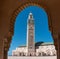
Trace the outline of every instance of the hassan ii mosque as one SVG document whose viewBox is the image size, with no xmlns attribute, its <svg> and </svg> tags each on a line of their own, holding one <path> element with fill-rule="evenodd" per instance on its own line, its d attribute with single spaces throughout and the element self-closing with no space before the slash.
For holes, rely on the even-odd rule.
<svg viewBox="0 0 60 59">
<path fill-rule="evenodd" d="M 27 24 L 27 45 L 25 46 L 21 46 L 16 48 L 16 50 L 13 50 L 12 53 L 13 56 L 43 56 L 48 55 L 48 56 L 52 55 L 56 55 L 56 52 L 54 44 L 51 42 L 43 43 L 39 46 L 35 46 L 35 25 L 33 15 L 32 13 L 29 13 Z"/>
</svg>

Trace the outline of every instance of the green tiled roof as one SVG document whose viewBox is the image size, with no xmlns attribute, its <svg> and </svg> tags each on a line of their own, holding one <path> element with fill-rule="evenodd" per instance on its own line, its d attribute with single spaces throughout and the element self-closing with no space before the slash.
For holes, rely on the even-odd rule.
<svg viewBox="0 0 60 59">
<path fill-rule="evenodd" d="M 54 45 L 54 43 L 53 42 L 45 42 L 40 45 L 39 46 L 42 46 L 42 45 L 44 46 L 44 45 Z M 26 45 L 22 45 L 17 47 L 28 47 Z M 38 45 L 37 46 L 38 46 Z"/>
<path fill-rule="evenodd" d="M 26 45 L 20 45 L 22 46 L 17 46 L 20 47 L 26 47 Z"/>
<path fill-rule="evenodd" d="M 44 43 L 40 44 L 42 45 L 54 45 L 54 43 L 52 42 L 46 42 Z"/>
</svg>

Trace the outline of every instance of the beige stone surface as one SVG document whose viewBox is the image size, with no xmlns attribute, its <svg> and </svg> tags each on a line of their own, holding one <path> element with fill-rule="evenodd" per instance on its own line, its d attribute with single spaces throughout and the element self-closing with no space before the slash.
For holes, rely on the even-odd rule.
<svg viewBox="0 0 60 59">
<path fill-rule="evenodd" d="M 8 56 L 8 59 L 57 59 L 56 56 L 52 56 L 40 57 L 20 57 L 12 56 Z"/>
</svg>

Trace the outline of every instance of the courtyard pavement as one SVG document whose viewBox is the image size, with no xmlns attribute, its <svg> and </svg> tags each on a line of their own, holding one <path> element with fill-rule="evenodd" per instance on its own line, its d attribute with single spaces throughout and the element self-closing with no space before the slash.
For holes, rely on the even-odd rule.
<svg viewBox="0 0 60 59">
<path fill-rule="evenodd" d="M 23 57 L 20 57 L 16 56 L 18 57 L 14 56 L 8 56 L 8 59 L 57 59 L 57 57 L 55 56 L 45 56 L 41 57 L 43 56 L 39 57 L 25 57 L 21 56 Z"/>
</svg>

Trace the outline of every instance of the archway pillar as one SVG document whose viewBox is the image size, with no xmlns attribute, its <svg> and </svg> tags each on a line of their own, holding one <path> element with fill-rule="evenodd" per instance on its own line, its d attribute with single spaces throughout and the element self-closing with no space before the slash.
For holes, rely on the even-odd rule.
<svg viewBox="0 0 60 59">
<path fill-rule="evenodd" d="M 4 40 L 4 59 L 7 59 L 8 57 L 8 52 L 10 45 L 11 39 L 10 41 L 9 37 L 5 37 Z"/>
<path fill-rule="evenodd" d="M 4 59 L 7 59 L 8 56 L 7 51 L 4 50 Z"/>
<path fill-rule="evenodd" d="M 54 34 L 53 32 L 54 43 L 57 53 L 57 59 L 60 59 L 60 35 L 59 34 L 55 32 Z"/>
<path fill-rule="evenodd" d="M 4 59 L 9 59 L 7 58 L 8 56 L 8 47 L 4 47 Z M 8 44 L 7 43 L 7 45 L 8 45 Z"/>
<path fill-rule="evenodd" d="M 59 32 L 58 39 L 58 46 L 57 55 L 57 59 L 60 59 L 60 34 Z"/>
<path fill-rule="evenodd" d="M 0 59 L 4 59 L 4 41 L 1 35 L 0 37 Z"/>
</svg>

